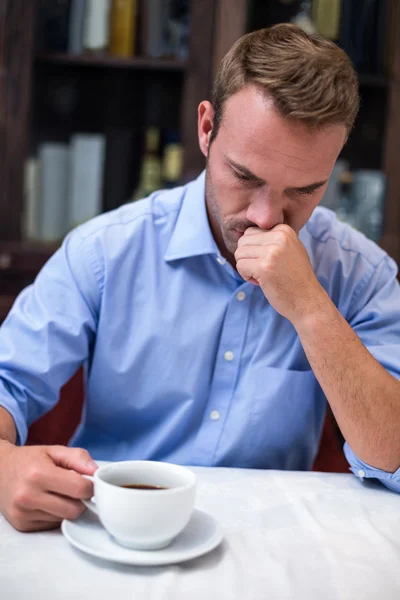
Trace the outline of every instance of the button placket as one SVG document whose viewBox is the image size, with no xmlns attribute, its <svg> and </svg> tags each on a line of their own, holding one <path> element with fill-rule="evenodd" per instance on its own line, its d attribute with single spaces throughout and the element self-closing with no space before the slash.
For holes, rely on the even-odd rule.
<svg viewBox="0 0 400 600">
<path fill-rule="evenodd" d="M 211 383 L 210 392 L 202 423 L 195 441 L 194 450 L 191 459 L 196 464 L 211 465 L 215 464 L 215 457 L 217 453 L 220 438 L 229 414 L 229 408 L 235 393 L 236 385 L 240 363 L 240 358 L 247 329 L 249 309 L 249 303 L 237 300 L 238 289 L 232 293 L 227 308 L 221 332 L 212 382 Z"/>
</svg>

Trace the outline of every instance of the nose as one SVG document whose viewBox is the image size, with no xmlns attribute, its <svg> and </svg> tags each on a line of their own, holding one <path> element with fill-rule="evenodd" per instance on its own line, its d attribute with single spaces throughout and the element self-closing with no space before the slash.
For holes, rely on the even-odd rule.
<svg viewBox="0 0 400 600">
<path fill-rule="evenodd" d="M 246 214 L 246 218 L 261 229 L 266 230 L 270 229 L 276 225 L 284 223 L 284 217 L 283 204 L 282 200 L 278 194 L 273 193 L 270 189 L 266 191 L 260 189 L 255 192 L 248 207 Z"/>
</svg>

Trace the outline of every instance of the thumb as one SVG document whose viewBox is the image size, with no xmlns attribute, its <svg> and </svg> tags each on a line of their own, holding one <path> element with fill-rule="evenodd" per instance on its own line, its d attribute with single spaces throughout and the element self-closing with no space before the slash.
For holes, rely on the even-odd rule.
<svg viewBox="0 0 400 600">
<path fill-rule="evenodd" d="M 72 448 L 61 446 L 47 446 L 46 449 L 48 455 L 57 466 L 67 469 L 75 471 L 81 474 L 93 475 L 96 470 L 97 470 L 98 466 L 93 460 L 87 450 L 80 448 Z"/>
</svg>

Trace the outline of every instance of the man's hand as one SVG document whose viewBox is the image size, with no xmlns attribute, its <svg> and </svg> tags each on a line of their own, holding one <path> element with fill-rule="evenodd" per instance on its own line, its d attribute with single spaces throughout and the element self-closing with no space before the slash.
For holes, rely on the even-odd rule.
<svg viewBox="0 0 400 600">
<path fill-rule="evenodd" d="M 280 224 L 270 230 L 266 231 L 253 227 L 247 229 L 239 240 L 235 256 L 237 262 L 236 266 L 239 273 L 245 280 L 260 286 L 271 305 L 282 315 L 295 324 L 296 320 L 317 310 L 323 302 L 327 302 L 327 296 L 315 275 L 306 250 L 293 229 L 286 225 Z"/>
<path fill-rule="evenodd" d="M 90 498 L 93 494 L 93 483 L 77 473 L 93 475 L 97 467 L 86 450 L 59 446 L 45 446 L 17 447 L 3 440 L 0 444 L 0 511 L 15 528 L 22 532 L 45 530 L 56 528 L 64 518 L 75 520 L 86 508 L 80 500 Z"/>
</svg>

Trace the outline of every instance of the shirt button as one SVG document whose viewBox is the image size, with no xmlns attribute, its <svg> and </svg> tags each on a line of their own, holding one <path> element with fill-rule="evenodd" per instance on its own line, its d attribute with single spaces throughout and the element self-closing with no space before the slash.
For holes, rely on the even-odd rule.
<svg viewBox="0 0 400 600">
<path fill-rule="evenodd" d="M 232 361 L 234 357 L 234 355 L 232 351 L 226 351 L 224 354 L 224 359 L 227 361 Z"/>
<path fill-rule="evenodd" d="M 217 260 L 217 262 L 221 265 L 223 265 L 226 261 L 225 259 L 219 256 L 218 256 L 216 260 Z"/>
<path fill-rule="evenodd" d="M 213 410 L 210 414 L 210 418 L 215 421 L 219 419 L 220 418 L 220 414 L 219 411 L 215 410 Z"/>
<path fill-rule="evenodd" d="M 361 469 L 358 472 L 358 477 L 360 478 L 364 478 L 365 476 L 365 471 Z"/>
<path fill-rule="evenodd" d="M 239 291 L 236 296 L 238 301 L 243 301 L 245 299 L 246 295 L 244 291 Z"/>
</svg>

